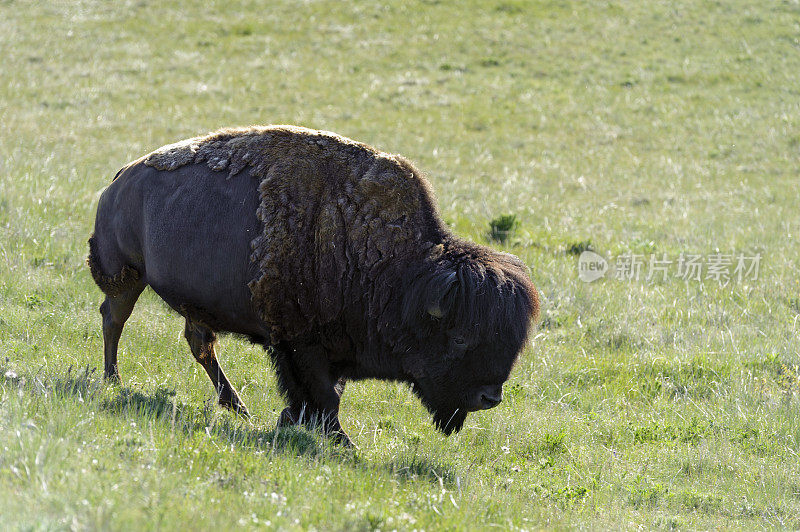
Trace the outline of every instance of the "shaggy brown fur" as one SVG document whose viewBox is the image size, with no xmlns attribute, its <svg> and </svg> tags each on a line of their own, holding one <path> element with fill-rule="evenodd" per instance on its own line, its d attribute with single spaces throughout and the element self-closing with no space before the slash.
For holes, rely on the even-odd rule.
<svg viewBox="0 0 800 532">
<path fill-rule="evenodd" d="M 262 318 L 271 328 L 273 342 L 298 336 L 339 316 L 350 290 L 361 288 L 365 279 L 376 280 L 393 265 L 395 257 L 442 254 L 442 247 L 435 248 L 432 241 L 445 231 L 440 222 L 430 186 L 406 160 L 332 133 L 293 126 L 263 126 L 246 128 L 227 129 L 160 148 L 144 159 L 144 164 L 167 172 L 188 164 L 206 163 L 212 171 L 226 171 L 228 180 L 246 169 L 260 181 L 260 207 L 256 213 L 263 224 L 263 233 L 252 241 L 252 260 L 259 264 L 261 274 L 249 284 Z M 388 293 L 374 293 L 369 302 L 376 314 Z"/>
</svg>

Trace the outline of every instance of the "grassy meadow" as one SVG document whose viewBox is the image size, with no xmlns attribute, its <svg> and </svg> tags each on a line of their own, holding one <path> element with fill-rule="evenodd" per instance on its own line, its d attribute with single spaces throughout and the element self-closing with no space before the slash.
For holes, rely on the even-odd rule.
<svg viewBox="0 0 800 532">
<path fill-rule="evenodd" d="M 295 2 L 130 0 L 117 2 L 0 0 L 0 529 L 220 529 L 224 527 L 337 530 L 448 529 L 727 529 L 800 528 L 800 274 L 800 181 L 800 6 L 797 1 L 479 1 Z M 346 451 L 303 429 L 272 430 L 282 407 L 266 352 L 241 340 L 222 337 L 219 358 L 254 416 L 249 424 L 214 406 L 213 388 L 182 337 L 183 321 L 147 290 L 123 332 L 120 349 L 121 387 L 102 383 L 101 295 L 84 264 L 98 196 L 123 164 L 165 144 L 223 126 L 287 122 L 330 130 L 409 157 L 433 182 L 443 216 L 457 234 L 516 254 L 525 261 L 542 296 L 542 319 L 505 388 L 505 401 L 495 409 L 470 415 L 463 431 L 447 439 L 434 430 L 426 411 L 403 384 L 351 382 L 344 396 L 340 420 L 359 448 Z M 585 283 L 578 279 L 578 255 L 588 248 L 609 259 L 630 254 L 675 260 L 667 276 Z M 760 255 L 758 278 L 684 280 L 676 276 L 680 254 L 707 257 L 712 253 Z M 491 222 L 506 214 L 511 231 L 492 239 Z"/>
</svg>

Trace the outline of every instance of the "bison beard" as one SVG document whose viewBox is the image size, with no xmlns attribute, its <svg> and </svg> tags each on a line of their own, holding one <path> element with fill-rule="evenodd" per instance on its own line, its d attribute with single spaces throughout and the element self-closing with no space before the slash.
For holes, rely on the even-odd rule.
<svg viewBox="0 0 800 532">
<path fill-rule="evenodd" d="M 426 398 L 423 394 L 418 391 L 418 386 L 412 385 L 414 392 L 431 414 L 435 427 L 448 436 L 454 432 L 459 432 L 465 423 L 468 412 L 464 409 L 458 409 L 452 410 L 445 407 L 439 407 Z"/>
<path fill-rule="evenodd" d="M 287 405 L 279 423 L 313 423 L 349 442 L 338 421 L 339 400 L 347 380 L 371 378 L 407 381 L 432 415 L 435 425 L 447 435 L 462 428 L 468 412 L 495 406 L 539 309 L 537 294 L 518 258 L 457 238 L 441 222 L 428 181 L 405 159 L 330 133 L 289 126 L 268 126 L 225 130 L 164 147 L 122 169 L 100 198 L 89 260 L 92 275 L 107 297 L 102 307 L 107 378 L 118 378 L 116 342 L 139 294 L 148 284 L 174 309 L 186 317 L 186 337 L 198 362 L 206 369 L 224 405 L 246 414 L 247 410 L 223 372 L 214 352 L 215 332 L 242 334 L 268 347 Z"/>
</svg>

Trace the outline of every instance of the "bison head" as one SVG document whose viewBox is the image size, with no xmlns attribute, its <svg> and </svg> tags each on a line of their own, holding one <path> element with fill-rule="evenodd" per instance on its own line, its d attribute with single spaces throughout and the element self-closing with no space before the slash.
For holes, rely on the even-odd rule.
<svg viewBox="0 0 800 532">
<path fill-rule="evenodd" d="M 513 256 L 465 241 L 455 241 L 446 246 L 438 256 L 431 259 L 407 281 L 404 295 L 401 321 L 404 329 L 403 356 L 405 369 L 416 393 L 433 416 L 436 426 L 446 434 L 459 431 L 469 412 L 495 407 L 502 399 L 502 385 L 508 378 L 526 339 L 532 322 L 538 314 L 538 296 L 523 263 Z"/>
</svg>

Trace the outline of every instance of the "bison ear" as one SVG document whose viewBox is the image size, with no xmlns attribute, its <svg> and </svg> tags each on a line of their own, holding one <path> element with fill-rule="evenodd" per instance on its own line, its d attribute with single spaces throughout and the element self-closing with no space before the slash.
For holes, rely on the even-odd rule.
<svg viewBox="0 0 800 532">
<path fill-rule="evenodd" d="M 458 282 L 456 271 L 451 271 L 445 275 L 437 285 L 433 287 L 429 295 L 428 302 L 427 311 L 429 315 L 435 318 L 440 319 L 450 311 L 454 301 Z"/>
</svg>

